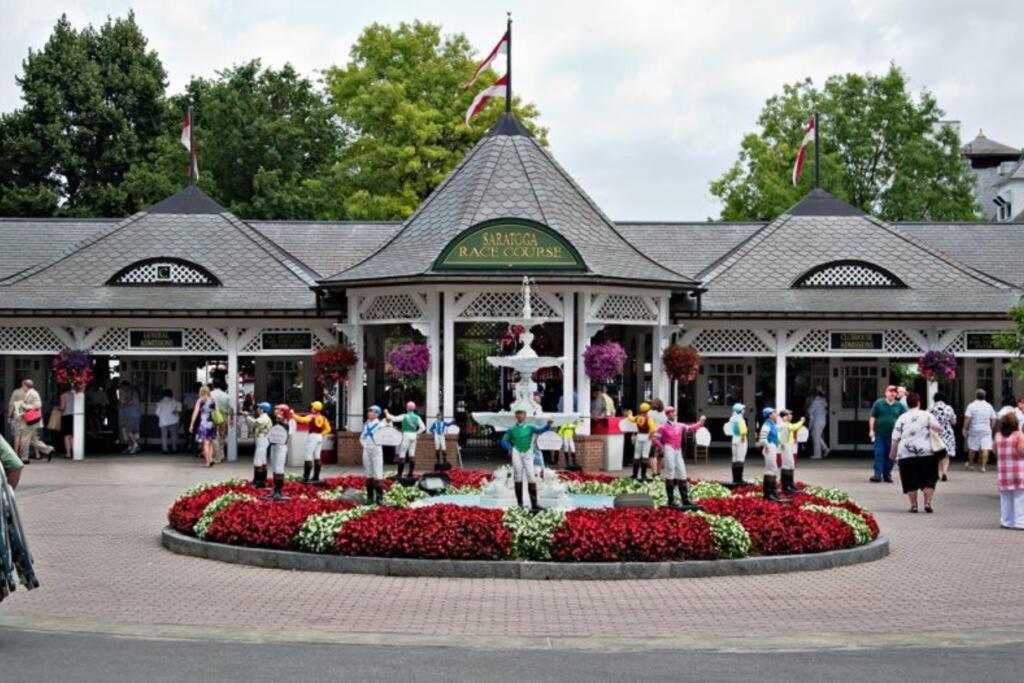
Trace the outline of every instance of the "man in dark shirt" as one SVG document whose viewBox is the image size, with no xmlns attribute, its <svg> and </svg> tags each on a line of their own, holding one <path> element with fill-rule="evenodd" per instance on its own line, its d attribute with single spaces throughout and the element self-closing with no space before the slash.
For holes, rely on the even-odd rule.
<svg viewBox="0 0 1024 683">
<path fill-rule="evenodd" d="M 874 472 L 869 481 L 876 482 L 892 482 L 892 472 L 894 461 L 888 457 L 892 444 L 892 434 L 896 421 L 901 414 L 906 411 L 906 407 L 897 400 L 898 390 L 896 386 L 891 385 L 886 388 L 884 398 L 876 400 L 872 408 L 869 420 L 869 436 L 874 445 Z"/>
</svg>

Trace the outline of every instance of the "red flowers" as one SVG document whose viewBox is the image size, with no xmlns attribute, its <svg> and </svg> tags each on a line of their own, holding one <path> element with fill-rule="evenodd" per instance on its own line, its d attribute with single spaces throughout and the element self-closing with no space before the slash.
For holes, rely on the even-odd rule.
<svg viewBox="0 0 1024 683">
<path fill-rule="evenodd" d="M 606 484 L 616 481 L 618 477 L 603 473 L 590 473 L 579 471 L 564 471 L 558 473 L 559 478 L 568 482 L 583 482 L 594 481 Z"/>
<path fill-rule="evenodd" d="M 207 505 L 220 496 L 231 491 L 248 490 L 247 484 L 221 484 L 203 490 L 193 495 L 179 498 L 172 506 L 168 514 L 168 523 L 178 532 L 189 535 L 193 535 L 193 528 L 203 513 Z"/>
<path fill-rule="evenodd" d="M 309 516 L 343 509 L 355 505 L 349 501 L 296 498 L 283 503 L 270 500 L 242 500 L 235 502 L 216 514 L 207 534 L 206 540 L 249 547 L 263 547 L 281 549 L 290 549 L 294 538 Z"/>
<path fill-rule="evenodd" d="M 676 510 L 662 508 L 653 510 L 640 509 L 598 510 L 573 510 L 566 514 L 565 522 L 553 535 L 551 545 L 552 558 L 559 561 L 590 562 L 638 561 L 643 562 L 694 559 L 715 559 L 718 555 L 708 522 L 699 517 L 682 513 Z"/>
<path fill-rule="evenodd" d="M 855 534 L 849 525 L 830 515 L 800 508 L 802 503 L 815 502 L 828 503 L 810 496 L 802 496 L 803 500 L 796 500 L 791 504 L 782 504 L 755 497 L 712 499 L 702 501 L 701 507 L 712 514 L 734 516 L 747 531 L 753 544 L 752 550 L 762 555 L 777 555 L 820 552 L 856 546 Z"/>
<path fill-rule="evenodd" d="M 343 525 L 337 537 L 337 546 L 340 554 L 356 556 L 434 559 L 483 560 L 508 559 L 511 550 L 512 533 L 502 525 L 504 511 L 442 504 L 419 508 L 403 509 L 382 508 Z"/>
</svg>

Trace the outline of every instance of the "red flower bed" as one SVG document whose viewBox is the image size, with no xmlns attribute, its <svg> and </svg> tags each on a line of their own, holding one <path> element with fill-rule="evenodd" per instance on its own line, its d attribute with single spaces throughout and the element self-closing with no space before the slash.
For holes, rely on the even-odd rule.
<svg viewBox="0 0 1024 683">
<path fill-rule="evenodd" d="M 641 509 L 598 510 L 578 509 L 566 513 L 565 523 L 552 536 L 552 558 L 559 561 L 585 562 L 636 561 L 640 562 L 694 559 L 714 559 L 718 557 L 709 525 L 704 519 L 669 509 L 646 510 Z"/>
<path fill-rule="evenodd" d="M 452 487 L 480 487 L 485 479 L 489 479 L 493 478 L 493 472 L 488 471 L 453 468 L 447 471 L 450 481 Z"/>
<path fill-rule="evenodd" d="M 778 555 L 820 552 L 856 546 L 855 534 L 848 524 L 828 514 L 800 509 L 797 503 L 787 504 L 777 503 L 754 497 L 705 500 L 701 504 L 702 508 L 713 514 L 733 516 L 745 527 L 752 541 L 752 550 L 763 555 Z M 811 496 L 803 496 L 806 502 L 810 502 Z"/>
<path fill-rule="evenodd" d="M 247 484 L 231 485 L 219 485 L 202 491 L 194 495 L 175 501 L 168 513 L 168 523 L 176 530 L 184 534 L 193 535 L 193 527 L 202 515 L 207 505 L 220 496 L 231 491 L 241 491 L 252 492 Z"/>
<path fill-rule="evenodd" d="M 421 508 L 399 509 L 382 508 L 347 523 L 340 530 L 336 541 L 340 554 L 355 556 L 474 560 L 508 559 L 512 542 L 512 533 L 502 525 L 503 510 L 463 507 L 445 504 L 440 504 Z"/>
<path fill-rule="evenodd" d="M 290 549 L 293 539 L 309 516 L 338 510 L 355 506 L 351 501 L 333 500 L 328 501 L 310 498 L 293 498 L 285 502 L 268 500 L 241 500 L 233 503 L 216 514 L 207 534 L 207 540 L 242 546 Z"/>
<path fill-rule="evenodd" d="M 602 483 L 613 483 L 618 477 L 603 473 L 590 473 L 579 471 L 559 471 L 559 478 L 568 482 L 583 482 L 596 481 Z"/>
</svg>

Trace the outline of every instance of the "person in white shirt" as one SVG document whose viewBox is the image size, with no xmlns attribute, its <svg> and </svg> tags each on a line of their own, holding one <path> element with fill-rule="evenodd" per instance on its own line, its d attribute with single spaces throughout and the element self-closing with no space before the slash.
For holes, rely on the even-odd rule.
<svg viewBox="0 0 1024 683">
<path fill-rule="evenodd" d="M 993 429 L 997 419 L 995 410 L 991 404 L 986 401 L 986 391 L 979 389 L 976 393 L 976 400 L 969 404 L 965 410 L 964 417 L 963 433 L 967 446 L 967 462 L 964 466 L 968 469 L 973 469 L 976 455 L 980 455 L 980 472 L 986 472 L 988 459 L 992 448 L 993 440 Z"/>
<path fill-rule="evenodd" d="M 897 400 L 905 407 L 903 408 L 908 408 L 908 400 L 907 402 L 908 391 L 906 387 L 901 385 L 897 387 Z"/>
<path fill-rule="evenodd" d="M 821 389 L 816 389 L 808 410 L 808 418 L 813 446 L 812 459 L 820 459 L 829 457 L 831 449 L 823 437 L 827 422 L 828 403 Z"/>
<path fill-rule="evenodd" d="M 160 431 L 162 452 L 166 454 L 172 451 L 178 453 L 178 431 L 180 422 L 179 418 L 183 405 L 173 397 L 173 391 L 169 388 L 163 390 L 161 399 L 157 404 L 155 410 Z"/>
</svg>

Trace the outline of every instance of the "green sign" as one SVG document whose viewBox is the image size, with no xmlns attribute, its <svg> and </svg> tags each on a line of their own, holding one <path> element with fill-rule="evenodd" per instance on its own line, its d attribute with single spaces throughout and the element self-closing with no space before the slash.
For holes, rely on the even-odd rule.
<svg viewBox="0 0 1024 683">
<path fill-rule="evenodd" d="M 586 266 L 576 249 L 558 233 L 539 223 L 517 219 L 496 219 L 475 225 L 462 233 L 446 247 L 437 260 L 435 268 L 439 270 L 586 270 Z"/>
<path fill-rule="evenodd" d="M 312 333 L 308 332 L 262 332 L 262 350 L 301 350 L 308 351 L 312 349 Z"/>
<path fill-rule="evenodd" d="M 832 350 L 845 350 L 858 351 L 881 350 L 883 347 L 883 334 L 879 332 L 832 332 L 830 336 L 830 346 Z"/>
<path fill-rule="evenodd" d="M 966 338 L 966 351 L 982 351 L 1003 350 L 1002 346 L 998 343 L 997 335 L 990 333 L 967 333 Z"/>
<path fill-rule="evenodd" d="M 179 330 L 129 330 L 129 348 L 134 349 L 183 349 L 183 332 Z"/>
</svg>

